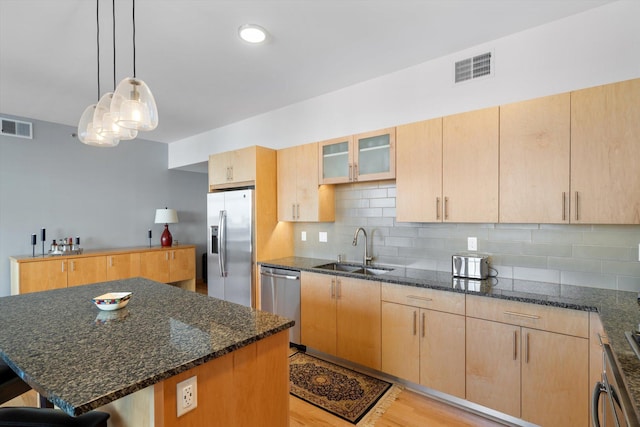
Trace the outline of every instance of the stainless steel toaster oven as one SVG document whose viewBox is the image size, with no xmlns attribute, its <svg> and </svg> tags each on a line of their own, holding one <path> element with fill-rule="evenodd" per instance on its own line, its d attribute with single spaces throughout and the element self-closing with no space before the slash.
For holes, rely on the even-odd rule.
<svg viewBox="0 0 640 427">
<path fill-rule="evenodd" d="M 477 254 L 457 254 L 452 256 L 452 273 L 454 277 L 460 277 L 478 279 L 486 279 L 489 273 L 488 256 Z"/>
</svg>

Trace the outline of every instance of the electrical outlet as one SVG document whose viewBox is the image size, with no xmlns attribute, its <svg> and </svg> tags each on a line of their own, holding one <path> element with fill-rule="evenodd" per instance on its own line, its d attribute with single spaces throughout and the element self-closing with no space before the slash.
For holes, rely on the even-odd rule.
<svg viewBox="0 0 640 427">
<path fill-rule="evenodd" d="M 177 416 L 179 417 L 197 407 L 197 377 L 193 376 L 177 384 Z"/>
<path fill-rule="evenodd" d="M 301 234 L 301 241 L 306 241 L 307 239 L 307 235 L 306 231 L 302 231 Z"/>
<path fill-rule="evenodd" d="M 476 251 L 477 249 L 477 238 L 475 237 L 468 237 L 468 250 L 471 251 Z"/>
<path fill-rule="evenodd" d="M 319 232 L 319 242 L 327 242 L 327 237 L 328 239 L 327 233 L 328 232 Z"/>
</svg>

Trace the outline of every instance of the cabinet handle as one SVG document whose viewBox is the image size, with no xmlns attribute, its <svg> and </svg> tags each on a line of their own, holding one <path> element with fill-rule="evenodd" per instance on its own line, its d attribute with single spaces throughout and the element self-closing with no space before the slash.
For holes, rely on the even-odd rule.
<svg viewBox="0 0 640 427">
<path fill-rule="evenodd" d="M 438 197 L 436 197 L 436 219 L 439 220 L 440 218 L 440 198 Z"/>
<path fill-rule="evenodd" d="M 61 272 L 65 272 L 65 261 L 62 261 L 61 264 Z"/>
<path fill-rule="evenodd" d="M 108 257 L 110 258 L 110 266 L 112 269 L 113 265 L 113 258 L 112 256 Z"/>
<path fill-rule="evenodd" d="M 444 219 L 447 220 L 449 216 L 448 213 L 448 197 L 445 197 L 444 200 Z"/>
<path fill-rule="evenodd" d="M 296 208 L 297 210 L 296 215 L 296 219 L 300 220 L 300 205 L 298 204 L 296 204 Z"/>
<path fill-rule="evenodd" d="M 229 169 L 230 173 L 229 178 L 229 180 L 233 180 L 233 166 L 230 166 Z"/>
<path fill-rule="evenodd" d="M 420 300 L 423 301 L 432 301 L 432 299 L 431 298 L 423 297 L 412 295 L 408 295 L 407 298 Z"/>
<path fill-rule="evenodd" d="M 165 260 L 168 261 L 169 259 L 169 252 L 166 252 L 165 255 Z"/>
<path fill-rule="evenodd" d="M 292 219 L 294 219 L 294 221 L 296 217 L 295 212 L 295 204 L 292 204 Z"/>
<path fill-rule="evenodd" d="M 518 331 L 514 330 L 513 335 L 513 360 L 517 360 L 517 345 L 518 341 L 517 336 L 517 332 Z"/>
<path fill-rule="evenodd" d="M 424 338 L 426 334 L 426 315 L 423 311 L 422 316 L 422 337 Z"/>
<path fill-rule="evenodd" d="M 352 171 L 353 167 L 352 164 L 349 164 L 349 175 L 348 180 L 351 181 L 353 180 L 352 175 Z"/>
<path fill-rule="evenodd" d="M 504 314 L 506 315 L 531 319 L 535 320 L 540 319 L 540 316 L 522 313 L 520 313 L 509 311 L 505 311 Z"/>
<path fill-rule="evenodd" d="M 525 347 L 525 363 L 529 363 L 529 333 L 526 334 Z"/>
<path fill-rule="evenodd" d="M 415 336 L 417 333 L 417 311 L 414 310 L 413 315 L 413 335 Z"/>
<path fill-rule="evenodd" d="M 353 177 L 353 181 L 358 181 L 358 167 L 357 163 L 354 163 L 354 170 Z"/>
<path fill-rule="evenodd" d="M 565 221 L 566 219 L 566 192 L 562 192 L 562 221 Z"/>
<path fill-rule="evenodd" d="M 575 193 L 575 209 L 576 213 L 575 217 L 576 221 L 579 220 L 579 194 L 577 190 Z"/>
<path fill-rule="evenodd" d="M 331 282 L 331 297 L 332 299 L 335 298 L 335 279 L 332 279 Z"/>
<path fill-rule="evenodd" d="M 336 279 L 336 291 L 337 299 L 340 299 L 341 297 L 341 281 L 340 279 Z"/>
<path fill-rule="evenodd" d="M 175 251 L 172 251 L 172 259 L 175 260 Z"/>
<path fill-rule="evenodd" d="M 75 263 L 74 261 L 70 261 L 70 271 L 75 271 Z"/>
</svg>

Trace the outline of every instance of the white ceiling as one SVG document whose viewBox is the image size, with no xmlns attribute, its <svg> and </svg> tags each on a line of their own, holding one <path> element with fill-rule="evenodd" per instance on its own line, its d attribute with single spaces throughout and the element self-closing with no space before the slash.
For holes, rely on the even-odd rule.
<svg viewBox="0 0 640 427">
<path fill-rule="evenodd" d="M 612 0 L 189 0 L 136 0 L 136 75 L 149 85 L 158 104 L 160 124 L 156 130 L 139 136 L 145 139 L 171 142 L 401 69 L 608 3 Z M 87 105 L 97 102 L 96 25 L 96 0 L 0 0 L 0 113 L 76 126 L 81 114 Z M 115 0 L 117 81 L 132 74 L 131 0 Z M 101 93 L 113 90 L 113 52 L 111 24 L 111 0 L 100 0 Z M 270 32 L 268 44 L 260 46 L 247 45 L 237 37 L 237 28 L 244 23 L 258 23 Z"/>
</svg>

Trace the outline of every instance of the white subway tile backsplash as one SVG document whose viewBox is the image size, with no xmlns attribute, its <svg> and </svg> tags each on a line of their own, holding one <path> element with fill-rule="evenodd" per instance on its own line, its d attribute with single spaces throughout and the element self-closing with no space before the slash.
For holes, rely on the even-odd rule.
<svg viewBox="0 0 640 427">
<path fill-rule="evenodd" d="M 395 205 L 396 189 L 394 181 L 361 183 L 336 185 L 336 223 L 295 223 L 296 236 L 304 229 L 309 235 L 317 238 L 303 242 L 296 238 L 296 255 L 333 259 L 338 252 L 346 254 L 348 260 L 360 261 L 362 256 L 362 242 L 356 248 L 351 245 L 356 227 L 364 226 L 369 236 L 369 248 L 375 262 L 451 272 L 451 254 L 467 251 L 467 237 L 473 236 L 478 238 L 478 251 L 490 254 L 492 266 L 497 269 L 499 278 L 539 281 L 583 286 L 640 291 L 640 263 L 637 259 L 640 240 L 640 226 L 537 224 L 399 223 L 395 221 Z M 317 242 L 318 231 L 328 231 L 331 244 L 321 244 Z"/>
</svg>

